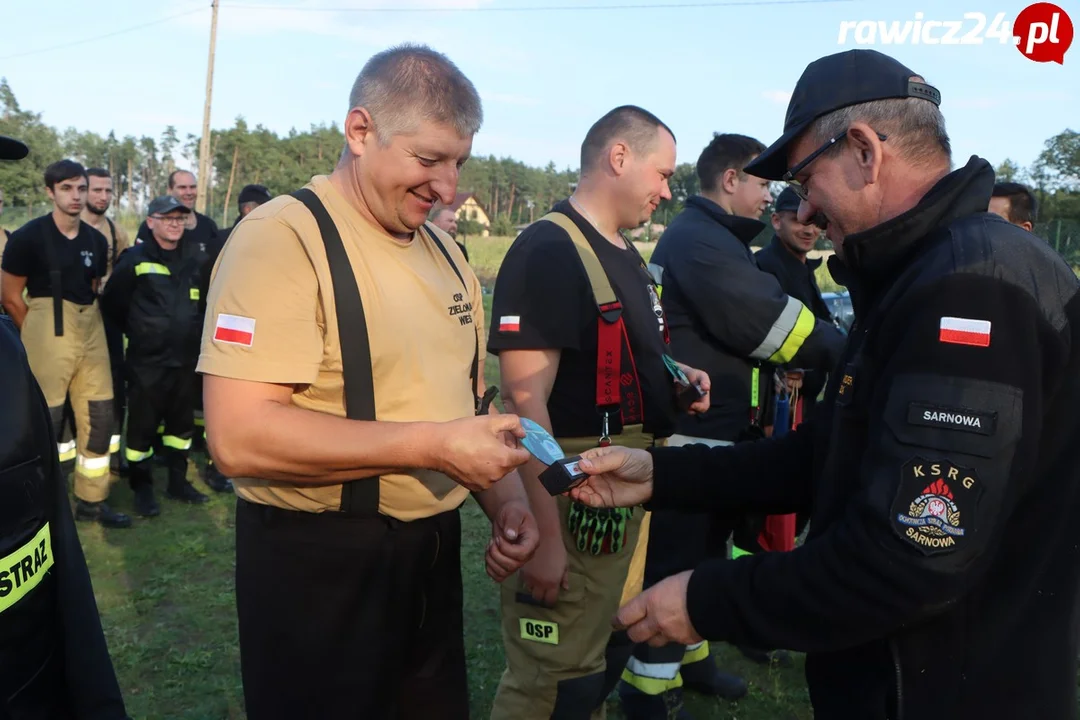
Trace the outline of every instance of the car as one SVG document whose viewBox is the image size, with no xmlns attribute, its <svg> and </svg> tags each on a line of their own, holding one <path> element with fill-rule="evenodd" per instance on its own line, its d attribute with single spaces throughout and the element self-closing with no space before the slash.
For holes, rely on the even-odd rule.
<svg viewBox="0 0 1080 720">
<path fill-rule="evenodd" d="M 823 293 L 822 297 L 828 307 L 837 325 L 845 334 L 849 332 L 854 321 L 854 311 L 849 292 L 844 291 L 842 292 L 831 292 Z"/>
</svg>

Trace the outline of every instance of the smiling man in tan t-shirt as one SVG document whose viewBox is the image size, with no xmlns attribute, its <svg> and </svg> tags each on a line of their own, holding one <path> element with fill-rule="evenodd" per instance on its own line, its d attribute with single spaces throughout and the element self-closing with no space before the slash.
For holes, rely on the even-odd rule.
<svg viewBox="0 0 1080 720">
<path fill-rule="evenodd" d="M 482 117 L 475 87 L 447 58 L 424 47 L 402 47 L 373 56 L 355 82 L 344 127 L 347 145 L 333 174 L 258 207 L 234 230 L 214 269 L 198 370 L 205 374 L 205 410 L 208 441 L 217 464 L 234 482 L 237 494 L 237 600 L 246 712 L 251 720 L 289 717 L 468 718 L 468 698 L 463 635 L 459 508 L 471 490 L 494 524 L 486 569 L 500 583 L 533 555 L 539 535 L 516 469 L 530 457 L 515 441 L 525 434 L 516 415 L 475 415 L 483 368 L 484 324 L 480 285 L 451 238 L 423 224 L 434 202 L 454 199 L 458 176 Z M 356 363 L 364 337 L 371 359 Z"/>
</svg>

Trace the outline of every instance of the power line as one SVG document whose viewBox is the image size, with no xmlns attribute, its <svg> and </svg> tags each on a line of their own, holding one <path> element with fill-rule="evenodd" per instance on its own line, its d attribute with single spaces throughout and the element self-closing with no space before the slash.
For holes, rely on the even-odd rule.
<svg viewBox="0 0 1080 720">
<path fill-rule="evenodd" d="M 856 2 L 860 0 L 730 0 L 726 2 L 691 2 L 624 4 L 606 5 L 588 5 L 582 4 L 564 5 L 457 7 L 320 7 L 285 5 L 248 4 L 226 2 L 221 7 L 242 10 L 267 10 L 317 12 L 394 13 L 495 13 L 567 11 L 642 10 L 665 9 L 703 9 L 745 6 L 822 4 L 841 2 Z"/>
<path fill-rule="evenodd" d="M 208 10 L 209 6 L 201 3 L 198 8 L 169 16 L 156 20 L 125 28 L 100 35 L 75 41 L 71 41 L 49 47 L 17 53 L 0 57 L 0 60 L 6 60 L 66 49 L 121 35 L 168 22 L 183 17 Z"/>
</svg>

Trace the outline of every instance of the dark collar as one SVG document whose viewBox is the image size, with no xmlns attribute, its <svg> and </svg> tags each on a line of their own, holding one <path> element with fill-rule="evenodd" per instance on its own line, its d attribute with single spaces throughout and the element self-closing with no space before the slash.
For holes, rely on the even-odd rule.
<svg viewBox="0 0 1080 720">
<path fill-rule="evenodd" d="M 743 243 L 747 244 L 765 228 L 765 224 L 760 221 L 733 215 L 729 213 L 716 203 L 700 195 L 694 195 L 686 200 L 686 206 L 695 208 L 704 213 L 711 219 L 725 227 Z"/>
<path fill-rule="evenodd" d="M 935 184 L 913 208 L 898 216 L 865 231 L 847 236 L 844 241 L 843 260 L 836 256 L 828 263 L 831 271 L 835 265 L 841 265 L 848 271 L 838 270 L 840 274 L 873 286 L 883 283 L 896 274 L 927 237 L 958 219 L 987 210 L 995 179 L 993 168 L 986 160 L 973 155 L 966 165 L 948 174 Z"/>
<path fill-rule="evenodd" d="M 806 269 L 813 273 L 824 261 L 820 258 L 813 258 L 807 257 L 805 263 L 801 261 L 792 253 L 778 236 L 774 233 L 770 246 L 773 253 L 780 257 L 782 262 L 789 265 L 793 268 Z"/>
</svg>

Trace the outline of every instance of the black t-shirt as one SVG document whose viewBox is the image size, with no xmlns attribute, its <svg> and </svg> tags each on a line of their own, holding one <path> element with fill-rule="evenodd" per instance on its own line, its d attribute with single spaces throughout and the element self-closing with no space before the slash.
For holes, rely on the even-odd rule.
<svg viewBox="0 0 1080 720">
<path fill-rule="evenodd" d="M 596 407 L 598 328 L 599 316 L 589 282 L 577 252 L 565 231 L 547 221 L 534 223 L 515 240 L 502 263 L 495 286 L 488 350 L 493 354 L 512 349 L 557 349 L 561 351 L 559 366 L 548 405 L 553 433 L 559 437 L 599 437 L 603 425 Z M 623 308 L 623 316 L 641 387 L 646 431 L 662 438 L 672 434 L 676 412 L 672 379 L 661 358 L 668 351 L 664 337 L 664 319 L 652 281 L 633 246 L 620 250 L 605 239 L 591 224 L 582 218 L 568 201 L 561 201 L 553 209 L 570 217 L 584 234 L 597 255 Z M 614 434 L 622 430 L 617 413 L 611 417 L 610 432 Z"/>
<path fill-rule="evenodd" d="M 192 229 L 186 229 L 180 243 L 197 243 L 201 252 L 208 253 L 212 251 L 214 245 L 217 241 L 219 233 L 218 227 L 212 219 L 200 213 L 196 213 L 196 226 Z M 137 231 L 137 240 L 143 242 L 153 242 L 153 237 L 145 219 Z"/>
<path fill-rule="evenodd" d="M 61 275 L 62 299 L 81 305 L 91 305 L 95 299 L 93 280 L 106 276 L 108 260 L 108 244 L 104 235 L 85 222 L 80 221 L 79 234 L 72 240 L 60 233 L 51 213 L 30 221 L 12 234 L 5 248 L 0 268 L 10 274 L 27 278 L 26 287 L 31 298 L 52 297 L 49 261 L 46 243 L 51 243 Z"/>
</svg>

